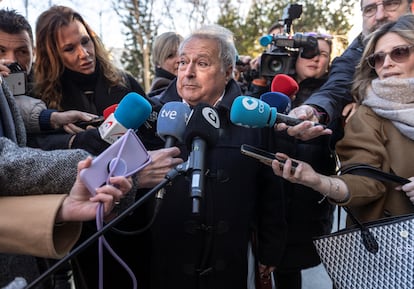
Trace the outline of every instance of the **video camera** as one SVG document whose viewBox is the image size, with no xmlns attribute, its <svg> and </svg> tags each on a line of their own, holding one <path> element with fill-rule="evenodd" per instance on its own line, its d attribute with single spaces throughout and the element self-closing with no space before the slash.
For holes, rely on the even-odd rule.
<svg viewBox="0 0 414 289">
<path fill-rule="evenodd" d="M 296 4 L 289 4 L 284 10 L 284 14 L 283 16 L 285 35 L 268 35 L 261 37 L 260 42 L 261 45 L 269 48 L 261 55 L 260 70 L 260 76 L 273 77 L 278 74 L 286 74 L 291 75 L 295 73 L 295 65 L 298 55 L 301 54 L 301 57 L 310 59 L 316 56 L 319 52 L 317 39 L 311 36 L 307 36 L 297 33 L 293 35 L 289 35 L 291 26 L 293 20 L 299 18 L 302 12 L 302 5 Z"/>
</svg>

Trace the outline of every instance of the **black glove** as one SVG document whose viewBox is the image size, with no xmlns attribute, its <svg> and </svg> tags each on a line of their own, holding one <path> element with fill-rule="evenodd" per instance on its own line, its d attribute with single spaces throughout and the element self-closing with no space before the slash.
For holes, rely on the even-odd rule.
<svg viewBox="0 0 414 289">
<path fill-rule="evenodd" d="M 102 139 L 99 133 L 98 129 L 88 129 L 84 131 L 76 134 L 74 137 L 71 147 L 73 149 L 83 149 L 87 151 L 93 155 L 98 155 L 104 151 L 105 149 L 109 147 L 109 143 L 103 140 Z"/>
</svg>

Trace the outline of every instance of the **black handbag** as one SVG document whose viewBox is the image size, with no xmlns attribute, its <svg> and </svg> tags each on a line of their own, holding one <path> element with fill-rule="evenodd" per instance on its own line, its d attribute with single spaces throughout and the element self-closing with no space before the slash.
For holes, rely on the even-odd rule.
<svg viewBox="0 0 414 289">
<path fill-rule="evenodd" d="M 355 225 L 355 227 L 343 229 L 331 234 L 314 238 L 314 244 L 324 266 L 336 289 L 370 289 L 383 288 L 414 289 L 414 214 L 386 218 L 371 222 L 363 223 L 358 221 L 347 207 L 343 207 Z M 358 164 L 341 170 L 341 174 L 347 173 L 365 176 L 384 181 L 402 184 L 410 182 L 409 180 L 395 175 L 389 174 L 368 165 Z"/>
</svg>

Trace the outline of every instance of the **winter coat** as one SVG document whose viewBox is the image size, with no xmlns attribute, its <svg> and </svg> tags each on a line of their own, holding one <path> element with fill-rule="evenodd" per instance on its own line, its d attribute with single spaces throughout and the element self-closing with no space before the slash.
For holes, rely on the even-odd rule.
<svg viewBox="0 0 414 289">
<path fill-rule="evenodd" d="M 276 269 L 282 271 L 299 270 L 319 265 L 320 259 L 313 244 L 313 238 L 330 232 L 332 228 L 334 205 L 327 201 L 319 202 L 322 198 L 321 194 L 307 187 L 284 180 L 283 184 L 285 192 L 286 208 L 286 219 L 288 226 L 286 247 L 280 247 L 277 249 L 283 252 L 283 257 L 281 262 Z M 294 158 L 310 163 L 317 172 L 327 175 L 334 174 L 336 166 L 334 150 L 333 152 L 334 143 L 331 136 L 323 136 L 307 141 L 303 141 L 289 136 L 283 131 L 276 139 L 273 152 L 283 152 Z M 300 106 L 309 96 L 313 92 L 326 81 L 326 76 L 319 79 L 305 79 L 300 84 L 298 93 L 292 107 Z M 340 128 L 331 128 L 336 131 Z"/>
<path fill-rule="evenodd" d="M 177 76 L 167 71 L 160 67 L 157 67 L 155 73 L 155 77 L 152 82 L 150 90 L 148 94 L 148 97 L 152 97 L 161 94 L 176 77 Z"/>
<path fill-rule="evenodd" d="M 235 97 L 240 96 L 240 89 L 235 81 L 231 80 L 227 85 L 223 98 L 216 106 L 220 119 L 219 139 L 216 145 L 208 149 L 205 156 L 206 164 L 206 172 L 204 191 L 199 216 L 192 213 L 192 201 L 189 195 L 190 184 L 188 176 L 180 176 L 171 182 L 171 186 L 167 186 L 161 209 L 152 228 L 152 289 L 176 288 L 187 289 L 203 288 L 220 289 L 230 288 L 235 289 L 247 289 L 247 262 L 248 244 L 253 232 L 257 232 L 259 243 L 258 258 L 261 263 L 268 265 L 276 264 L 281 257 L 277 248 L 284 243 L 283 196 L 280 190 L 280 179 L 273 175 L 271 168 L 254 159 L 240 154 L 240 144 L 248 144 L 267 149 L 269 140 L 272 136 L 273 129 L 252 129 L 234 125 L 230 121 L 229 116 L 231 105 Z M 160 105 L 172 101 L 181 101 L 174 80 L 160 97 Z M 177 143 L 183 159 L 187 161 L 189 150 L 185 144 Z"/>
<path fill-rule="evenodd" d="M 15 196 L 68 193 L 74 182 L 76 175 L 77 163 L 88 155 L 86 152 L 77 150 L 45 152 L 24 147 L 26 138 L 26 134 L 22 117 L 14 98 L 3 82 L 0 91 L 0 110 L 1 123 L 4 137 L 0 137 L 0 196 Z M 79 236 L 80 224 L 72 223 L 69 227 L 63 226 L 60 234 L 54 230 L 55 215 L 63 196 L 46 196 L 4 197 L 0 198 L 0 210 L 2 214 L 0 224 L 0 252 L 10 252 L 52 257 L 60 257 L 67 252 Z M 5 286 L 18 276 L 23 277 L 29 282 L 34 280 L 40 272 L 38 266 L 43 260 L 26 255 L 0 254 L 0 287 Z M 29 208 L 22 208 L 28 204 Z"/>
<path fill-rule="evenodd" d="M 135 79 L 129 74 L 125 74 L 127 87 L 120 86 L 110 87 L 106 84 L 102 74 L 98 71 L 93 75 L 84 75 L 66 70 L 62 77 L 63 95 L 61 106 L 64 111 L 71 110 L 76 110 L 83 111 L 99 115 L 103 115 L 103 110 L 112 105 L 120 102 L 125 95 L 129 92 L 134 91 L 144 96 L 145 95 L 141 87 Z M 73 148 L 71 149 L 81 148 L 96 156 L 108 147 L 108 143 L 102 140 L 97 129 L 92 129 L 77 133 L 70 147 L 68 146 L 73 135 L 60 131 L 50 131 L 39 133 L 28 133 L 28 146 L 39 148 L 46 150 L 63 149 Z M 85 94 L 85 91 L 94 91 L 93 96 Z"/>
<path fill-rule="evenodd" d="M 343 166 L 359 163 L 369 164 L 386 172 L 395 174 L 408 179 L 414 175 L 413 165 L 414 161 L 414 155 L 411 153 L 414 148 L 414 141 L 402 135 L 392 122 L 379 116 L 366 106 L 362 104 L 345 127 L 346 137 L 337 143 L 337 151 Z M 390 183 L 385 183 L 364 177 L 346 174 L 340 176 L 347 184 L 351 197 L 350 202 L 343 204 L 351 207 L 353 213 L 361 222 L 372 221 L 381 218 L 400 215 L 414 212 L 414 206 L 404 192 L 395 190 L 396 184 Z"/>
</svg>

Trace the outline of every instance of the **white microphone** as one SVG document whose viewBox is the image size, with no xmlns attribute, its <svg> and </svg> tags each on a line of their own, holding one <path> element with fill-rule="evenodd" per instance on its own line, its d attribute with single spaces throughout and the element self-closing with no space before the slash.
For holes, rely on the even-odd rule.
<svg viewBox="0 0 414 289">
<path fill-rule="evenodd" d="M 101 138 L 110 144 L 112 144 L 126 133 L 128 129 L 138 129 L 145 121 L 149 116 L 152 110 L 151 104 L 142 96 L 134 92 L 130 92 L 119 103 L 114 113 L 111 113 L 102 124 L 98 128 Z"/>
</svg>

